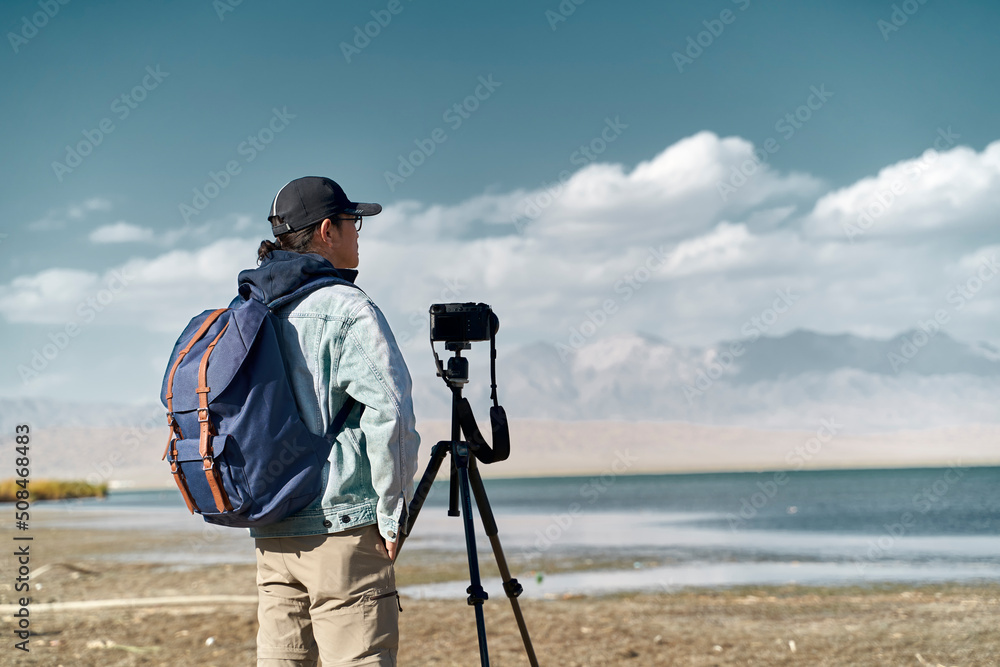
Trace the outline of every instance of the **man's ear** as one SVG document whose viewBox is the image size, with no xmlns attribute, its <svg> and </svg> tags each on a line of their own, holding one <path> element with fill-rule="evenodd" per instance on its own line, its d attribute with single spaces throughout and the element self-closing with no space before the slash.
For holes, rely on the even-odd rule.
<svg viewBox="0 0 1000 667">
<path fill-rule="evenodd" d="M 337 235 L 339 231 L 332 219 L 326 218 L 319 224 L 318 234 L 320 241 L 326 245 L 337 245 L 339 238 Z"/>
</svg>

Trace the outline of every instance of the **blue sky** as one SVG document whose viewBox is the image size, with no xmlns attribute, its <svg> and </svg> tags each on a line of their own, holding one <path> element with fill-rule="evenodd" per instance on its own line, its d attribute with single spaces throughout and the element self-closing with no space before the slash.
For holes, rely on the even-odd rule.
<svg viewBox="0 0 1000 667">
<path fill-rule="evenodd" d="M 480 300 L 493 303 L 504 319 L 505 346 L 542 341 L 565 344 L 610 298 L 616 306 L 592 337 L 639 330 L 691 345 L 735 338 L 785 288 L 804 295 L 796 308 L 767 332 L 775 335 L 797 328 L 885 337 L 913 328 L 944 308 L 948 333 L 963 341 L 1000 343 L 995 327 L 1000 281 L 983 280 L 960 310 L 954 290 L 987 264 L 997 248 L 997 131 L 1000 5 L 984 2 L 806 2 L 581 3 L 324 2 L 45 2 L 3 2 L 2 114 L 4 236 L 0 240 L 0 340 L 6 352 L 0 395 L 149 401 L 174 338 L 192 315 L 229 300 L 238 270 L 252 265 L 273 193 L 290 178 L 316 174 L 336 178 L 354 199 L 381 202 L 387 211 L 363 230 L 361 278 L 413 355 L 426 355 L 420 325 L 432 300 Z M 70 325 L 78 328 L 35 378 L 17 371 Z M 744 181 L 732 175 L 771 139 L 772 150 Z M 76 167 L 66 151 L 82 144 L 86 154 Z M 897 189 L 884 214 L 872 203 Z M 864 211 L 876 212 L 870 228 L 856 228 Z M 423 145 L 414 170 L 398 170 Z M 84 305 L 106 291 L 108 304 Z M 619 282 L 633 277 L 630 296 Z"/>
</svg>

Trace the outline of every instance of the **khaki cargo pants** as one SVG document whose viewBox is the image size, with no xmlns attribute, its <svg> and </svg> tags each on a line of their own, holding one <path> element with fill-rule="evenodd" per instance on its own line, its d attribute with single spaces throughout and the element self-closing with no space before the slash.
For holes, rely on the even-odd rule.
<svg viewBox="0 0 1000 667">
<path fill-rule="evenodd" d="M 398 601 L 393 568 L 376 526 L 372 525 L 327 535 L 256 539 L 259 632 L 257 636 L 258 667 L 315 666 L 318 656 L 323 667 L 335 667 L 341 665 L 395 667 L 398 644 Z"/>
</svg>

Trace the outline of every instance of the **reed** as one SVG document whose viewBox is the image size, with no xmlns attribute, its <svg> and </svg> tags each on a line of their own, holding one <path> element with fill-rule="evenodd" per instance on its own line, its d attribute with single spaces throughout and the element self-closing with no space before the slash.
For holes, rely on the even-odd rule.
<svg viewBox="0 0 1000 667">
<path fill-rule="evenodd" d="M 28 481 L 29 500 L 56 500 L 87 497 L 107 497 L 108 487 L 107 483 L 93 484 L 79 480 L 57 480 L 41 479 Z M 16 479 L 0 480 L 0 502 L 13 502 L 18 500 L 17 492 L 25 490 L 16 483 Z"/>
</svg>

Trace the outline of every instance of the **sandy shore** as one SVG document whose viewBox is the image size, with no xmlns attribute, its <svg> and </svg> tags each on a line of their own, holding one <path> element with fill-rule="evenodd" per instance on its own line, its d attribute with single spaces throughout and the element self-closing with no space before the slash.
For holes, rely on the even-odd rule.
<svg viewBox="0 0 1000 667">
<path fill-rule="evenodd" d="M 541 665 L 581 665 L 1000 665 L 1000 584 L 977 585 L 892 586 L 865 588 L 747 587 L 736 589 L 522 601 L 523 608 Z M 87 666 L 150 665 L 246 666 L 254 664 L 255 609 L 253 565 L 224 565 L 179 571 L 158 565 L 106 561 L 115 544 L 88 530 L 37 532 L 34 571 L 31 654 L 13 650 L 12 618 L 3 618 L 0 664 Z M 479 665 L 474 613 L 464 602 L 403 599 L 401 665 Z M 494 597 L 485 605 L 492 665 L 528 665 L 507 599 Z M 400 585 L 466 577 L 460 556 L 404 551 L 396 569 Z M 131 606 L 58 609 L 67 602 L 136 599 Z M 14 603 L 12 582 L 3 583 L 1 604 Z M 581 566 L 565 560 L 548 564 L 549 572 Z M 201 596 L 185 604 L 161 599 Z M 138 533 L 133 539 L 154 539 Z"/>
<path fill-rule="evenodd" d="M 840 432 L 829 442 L 814 441 L 817 431 L 785 430 L 696 424 L 687 422 L 575 421 L 512 419 L 510 423 L 512 445 L 510 458 L 500 464 L 480 466 L 483 478 L 618 474 L 754 471 L 768 470 L 919 467 L 984 466 L 1000 465 L 996 444 L 1000 437 L 1000 424 L 981 424 L 959 427 L 862 434 Z M 167 466 L 149 452 L 161 452 L 168 438 L 168 429 L 158 416 L 152 431 L 110 427 L 53 427 L 40 429 L 35 436 L 36 446 L 47 454 L 38 461 L 35 476 L 74 479 L 98 470 L 111 469 L 112 488 L 175 488 Z M 435 442 L 449 438 L 450 422 L 421 420 L 418 425 L 422 437 L 418 469 L 424 471 Z M 789 455 L 808 445 L 810 456 L 789 461 Z M 485 415 L 480 414 L 480 426 L 486 428 Z"/>
</svg>

